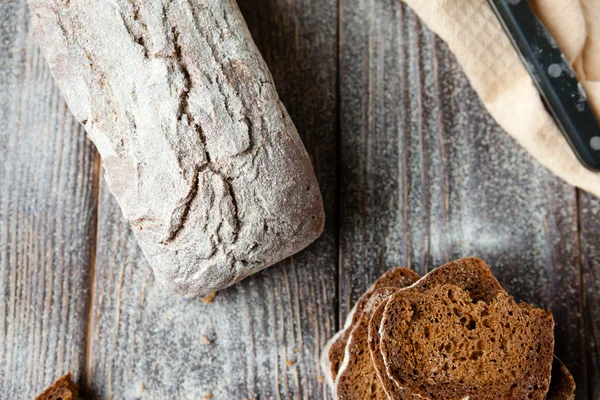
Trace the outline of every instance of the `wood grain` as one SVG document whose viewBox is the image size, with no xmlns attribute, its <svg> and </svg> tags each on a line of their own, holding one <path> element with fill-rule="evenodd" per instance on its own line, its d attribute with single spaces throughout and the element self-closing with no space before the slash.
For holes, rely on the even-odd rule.
<svg viewBox="0 0 600 400">
<path fill-rule="evenodd" d="M 588 376 L 586 382 L 577 382 L 579 390 L 582 384 L 587 384 L 586 390 L 588 391 L 589 399 L 600 399 L 600 234 L 600 200 L 587 193 L 580 191 L 579 196 L 580 218 L 582 254 L 581 262 L 584 290 L 583 294 L 584 308 L 583 316 L 586 322 L 585 329 L 585 341 L 586 347 L 582 359 L 587 365 Z"/>
<path fill-rule="evenodd" d="M 272 71 L 282 100 L 286 104 L 311 155 L 323 193 L 329 218 L 324 236 L 307 250 L 218 294 L 210 304 L 176 298 L 156 282 L 114 200 L 103 184 L 99 210 L 98 246 L 89 340 L 86 388 L 91 395 L 103 398 L 166 398 L 199 399 L 211 393 L 215 399 L 319 398 L 325 396 L 325 387 L 319 380 L 318 356 L 323 345 L 334 330 L 335 285 L 337 256 L 334 213 L 336 193 L 336 64 L 336 5 L 334 1 L 248 1 L 239 4 Z"/>
<path fill-rule="evenodd" d="M 0 291 L 0 399 L 29 399 L 67 371 L 72 371 L 77 379 L 82 376 L 85 359 L 85 338 L 88 298 L 88 266 L 93 255 L 96 201 L 94 170 L 96 155 L 84 132 L 70 114 L 34 41 L 29 28 L 29 15 L 24 1 L 7 0 L 0 5 Z"/>
<path fill-rule="evenodd" d="M 556 352 L 576 376 L 578 399 L 600 399 L 600 201 L 555 179 L 507 136 L 486 113 L 447 47 L 418 22 L 412 12 L 395 1 L 363 0 L 240 0 L 240 6 L 275 79 L 280 94 L 310 152 L 324 195 L 328 220 L 324 236 L 311 248 L 218 294 L 210 304 L 176 298 L 155 281 L 125 220 L 103 181 L 97 190 L 99 158 L 69 113 L 30 34 L 25 0 L 4 0 L 0 5 L 0 291 L 0 399 L 29 398 L 69 369 L 92 398 L 138 399 L 166 398 L 199 399 L 211 392 L 214 399 L 329 398 L 317 362 L 321 347 L 339 326 L 354 301 L 379 274 L 392 265 L 407 265 L 422 273 L 451 259 L 473 254 L 487 260 L 504 286 L 518 298 L 551 308 L 557 322 Z"/>
<path fill-rule="evenodd" d="M 382 271 L 394 265 L 410 266 L 421 274 L 449 260 L 471 255 L 478 256 L 487 261 L 503 285 L 515 297 L 553 310 L 557 325 L 556 351 L 574 373 L 579 384 L 578 399 L 587 399 L 585 363 L 581 360 L 585 350 L 582 328 L 581 280 L 577 228 L 577 207 L 575 190 L 552 176 L 504 133 L 485 111 L 447 47 L 420 23 L 410 9 L 397 2 L 348 0 L 341 3 L 341 135 L 340 306 L 340 323 L 359 296 Z"/>
</svg>

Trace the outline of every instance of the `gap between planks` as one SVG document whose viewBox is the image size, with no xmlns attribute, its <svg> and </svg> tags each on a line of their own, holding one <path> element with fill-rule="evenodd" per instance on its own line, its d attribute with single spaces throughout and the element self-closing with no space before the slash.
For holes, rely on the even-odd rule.
<svg viewBox="0 0 600 400">
<path fill-rule="evenodd" d="M 576 207 L 577 229 L 578 253 L 578 259 L 580 278 L 580 314 L 583 343 L 584 347 L 587 350 L 588 336 L 588 329 L 586 321 L 589 315 L 587 310 L 586 287 L 586 271 L 585 264 L 586 260 L 584 244 L 582 221 L 582 192 L 580 188 L 575 188 L 576 194 Z M 589 400 L 597 400 L 593 398 L 593 383 L 589 376 L 593 355 L 589 351 L 586 351 L 583 372 L 583 377 Z"/>
<path fill-rule="evenodd" d="M 93 315 L 95 306 L 94 301 L 95 276 L 96 270 L 96 259 L 98 243 L 99 220 L 101 199 L 101 181 L 102 177 L 101 170 L 101 157 L 96 150 L 95 155 L 93 175 L 93 183 L 92 192 L 93 196 L 96 200 L 96 206 L 92 216 L 93 220 L 91 226 L 91 235 L 92 243 L 90 255 L 89 271 L 88 302 L 88 310 L 86 328 L 86 340 L 85 359 L 82 380 L 82 385 L 84 393 L 90 386 L 90 381 L 92 374 L 91 349 L 94 320 Z"/>
<path fill-rule="evenodd" d="M 336 89 L 335 112 L 336 120 L 335 124 L 336 138 L 336 194 L 334 200 L 335 219 L 334 224 L 334 234 L 336 242 L 337 258 L 337 274 L 334 280 L 335 286 L 334 288 L 335 292 L 333 308 L 334 316 L 334 333 L 341 329 L 343 322 L 340 313 L 341 285 L 341 280 L 343 272 L 342 251 L 341 226 L 341 212 L 340 208 L 342 192 L 341 181 L 342 183 L 341 164 L 342 140 L 341 141 L 342 129 L 342 117 L 341 113 L 342 91 L 341 63 L 342 51 L 342 0 L 337 0 L 336 20 L 337 24 L 336 29 L 336 35 L 337 39 L 336 48 Z"/>
</svg>

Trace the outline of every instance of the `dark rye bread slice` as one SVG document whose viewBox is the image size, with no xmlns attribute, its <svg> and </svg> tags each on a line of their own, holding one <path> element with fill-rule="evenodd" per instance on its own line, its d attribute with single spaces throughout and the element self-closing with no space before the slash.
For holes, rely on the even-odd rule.
<svg viewBox="0 0 600 400">
<path fill-rule="evenodd" d="M 327 381 L 333 391 L 334 383 L 337 377 L 337 373 L 343 361 L 346 345 L 350 334 L 353 327 L 359 318 L 371 295 L 376 289 L 387 287 L 404 288 L 416 282 L 420 277 L 417 273 L 409 269 L 401 267 L 396 267 L 385 272 L 365 293 L 358 301 L 350 312 L 345 321 L 344 328 L 334 335 L 328 342 L 324 348 L 321 357 L 321 366 Z"/>
<path fill-rule="evenodd" d="M 552 373 L 550 385 L 550 388 L 547 395 L 546 400 L 575 400 L 575 391 L 576 387 L 574 379 L 564 364 L 556 357 L 554 357 L 552 368 Z"/>
<path fill-rule="evenodd" d="M 381 338 L 379 332 L 379 328 L 384 314 L 385 308 L 392 297 L 389 296 L 375 308 L 370 318 L 368 328 L 368 347 L 373 368 L 379 380 L 379 384 L 386 394 L 388 399 L 406 399 L 410 397 L 410 391 L 406 388 L 400 388 L 387 373 L 384 360 L 380 348 Z"/>
<path fill-rule="evenodd" d="M 41 394 L 37 396 L 35 400 L 77 400 L 81 399 L 78 396 L 79 390 L 78 386 L 73 382 L 71 373 L 68 373 L 57 380 L 53 385 L 48 388 Z"/>
<path fill-rule="evenodd" d="M 373 292 L 352 330 L 346 345 L 344 360 L 339 370 L 335 384 L 334 398 L 342 400 L 387 400 L 388 396 L 380 383 L 368 349 L 368 337 L 369 323 L 372 313 L 394 293 L 401 289 L 395 288 L 381 288 Z"/>
<path fill-rule="evenodd" d="M 551 314 L 524 303 L 517 304 L 502 288 L 483 261 L 475 258 L 469 258 L 446 264 L 433 271 L 414 285 L 391 296 L 384 313 L 379 330 L 381 338 L 380 348 L 388 375 L 399 385 L 424 398 L 440 399 L 499 400 L 544 400 L 549 388 L 554 342 L 554 322 Z"/>
</svg>

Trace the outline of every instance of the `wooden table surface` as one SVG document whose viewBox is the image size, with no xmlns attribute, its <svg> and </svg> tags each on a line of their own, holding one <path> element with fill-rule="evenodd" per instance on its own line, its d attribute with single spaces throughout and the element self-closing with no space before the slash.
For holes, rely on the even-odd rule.
<svg viewBox="0 0 600 400">
<path fill-rule="evenodd" d="M 577 378 L 577 399 L 600 400 L 600 201 L 556 179 L 502 131 L 483 108 L 448 48 L 397 0 L 240 0 L 240 5 L 256 41 L 272 71 L 280 93 L 307 146 L 319 178 L 328 218 L 324 236 L 307 250 L 224 291 L 209 304 L 174 297 L 156 282 L 103 179 L 100 158 L 79 124 L 71 116 L 32 37 L 25 0 L 1 0 L 0 5 L 0 291 L 0 399 L 29 399 L 69 370 L 90 397 L 108 399 L 201 399 L 211 393 L 213 399 L 316 399 L 329 397 L 318 364 L 320 349 L 340 325 L 352 304 L 375 278 L 390 266 L 405 265 L 423 273 L 452 259 L 475 254 L 487 261 L 502 284 L 517 298 L 551 309 L 556 320 L 556 351 Z"/>
</svg>

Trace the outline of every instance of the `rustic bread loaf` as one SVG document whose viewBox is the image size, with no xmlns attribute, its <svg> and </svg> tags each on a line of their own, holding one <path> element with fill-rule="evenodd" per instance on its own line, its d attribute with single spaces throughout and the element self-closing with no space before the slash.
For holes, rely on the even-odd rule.
<svg viewBox="0 0 600 400">
<path fill-rule="evenodd" d="M 77 385 L 72 381 L 72 376 L 70 372 L 57 380 L 53 385 L 46 389 L 43 393 L 36 397 L 36 400 L 78 400 L 81 398 L 78 397 L 79 389 Z"/>
<path fill-rule="evenodd" d="M 333 391 L 338 371 L 344 358 L 346 345 L 352 329 L 359 319 L 372 294 L 378 289 L 387 287 L 402 288 L 411 285 L 421 277 L 412 270 L 400 267 L 396 267 L 385 272 L 365 293 L 358 301 L 352 309 L 346 319 L 343 329 L 336 333 L 328 342 L 324 348 L 321 357 L 321 366 L 327 381 Z"/>
<path fill-rule="evenodd" d="M 372 399 L 387 400 L 388 396 L 382 387 L 380 383 L 369 352 L 368 333 L 370 320 L 374 310 L 387 301 L 388 297 L 399 290 L 398 288 L 379 288 L 372 293 L 358 320 L 352 329 L 346 345 L 344 359 L 338 371 L 335 383 L 334 397 L 338 399 L 349 400 L 353 399 L 358 400 Z"/>
<path fill-rule="evenodd" d="M 228 286 L 304 248 L 319 236 L 324 227 L 324 212 L 318 184 L 308 155 L 286 110 L 279 99 L 270 73 L 254 43 L 234 0 L 132 0 L 97 1 L 93 0 L 29 0 L 36 36 L 54 76 L 74 116 L 82 123 L 101 154 L 107 182 L 116 198 L 157 278 L 174 291 L 186 297 L 201 296 Z"/>
<path fill-rule="evenodd" d="M 379 330 L 381 351 L 388 374 L 397 384 L 424 398 L 481 400 L 486 399 L 520 400 L 525 399 L 543 400 L 549 388 L 554 342 L 554 322 L 551 314 L 524 303 L 517 304 L 501 287 L 484 263 L 480 259 L 470 258 L 447 264 L 433 271 L 414 285 L 392 295 L 385 309 Z"/>
<path fill-rule="evenodd" d="M 554 357 L 552 368 L 552 374 L 550 384 L 550 388 L 547 395 L 546 400 L 575 400 L 575 391 L 576 387 L 574 379 L 564 364 L 556 357 Z"/>
</svg>

